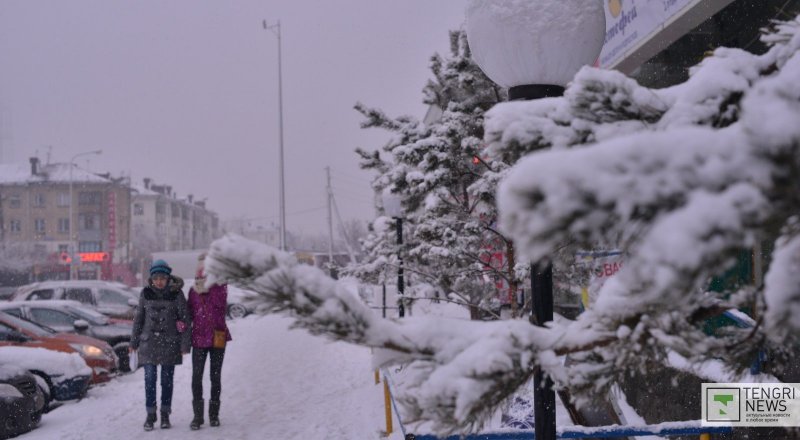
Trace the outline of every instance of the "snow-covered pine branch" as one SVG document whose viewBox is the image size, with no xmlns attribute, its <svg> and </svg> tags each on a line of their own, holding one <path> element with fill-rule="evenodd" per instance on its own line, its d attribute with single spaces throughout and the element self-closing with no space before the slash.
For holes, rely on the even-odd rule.
<svg viewBox="0 0 800 440">
<path fill-rule="evenodd" d="M 489 408 L 496 406 L 525 381 L 541 348 L 563 338 L 546 336 L 548 330 L 533 326 L 523 321 L 501 321 L 489 323 L 464 320 L 444 320 L 437 318 L 408 318 L 401 320 L 386 320 L 379 317 L 347 289 L 339 285 L 318 268 L 298 263 L 291 255 L 265 245 L 236 236 L 230 235 L 214 242 L 205 261 L 209 282 L 228 282 L 256 293 L 246 300 L 259 314 L 282 313 L 295 319 L 294 326 L 314 334 L 383 350 L 377 357 L 379 364 L 412 363 L 410 380 L 413 384 L 400 397 L 407 415 L 417 420 L 437 420 L 436 429 L 442 432 L 467 430 L 491 415 Z M 552 353 L 545 351 L 544 358 L 557 366 Z"/>
</svg>

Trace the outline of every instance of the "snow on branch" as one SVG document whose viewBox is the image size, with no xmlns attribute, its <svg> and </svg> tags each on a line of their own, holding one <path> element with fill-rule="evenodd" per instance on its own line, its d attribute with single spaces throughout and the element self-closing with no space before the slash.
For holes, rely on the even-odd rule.
<svg viewBox="0 0 800 440">
<path fill-rule="evenodd" d="M 294 326 L 314 334 L 383 350 L 376 361 L 382 365 L 411 362 L 410 386 L 401 391 L 399 399 L 409 420 L 432 421 L 437 432 L 468 432 L 490 416 L 493 408 L 513 393 L 529 377 L 532 367 L 537 364 L 554 373 L 560 366 L 553 347 L 577 346 L 599 335 L 590 331 L 582 332 L 579 340 L 562 332 L 533 326 L 524 321 L 481 322 L 438 318 L 407 318 L 400 320 L 382 320 L 354 295 L 315 267 L 300 264 L 290 255 L 268 246 L 236 236 L 230 235 L 214 242 L 204 264 L 210 282 L 226 282 L 254 292 L 246 301 L 260 314 L 283 313 L 295 318 Z"/>
<path fill-rule="evenodd" d="M 520 161 L 500 187 L 498 200 L 502 225 L 515 239 L 520 253 L 534 262 L 553 252 L 563 243 L 572 240 L 587 248 L 598 242 L 611 242 L 621 234 L 631 235 L 640 232 L 636 226 L 652 222 L 661 215 L 685 204 L 693 191 L 702 190 L 712 192 L 723 190 L 734 182 L 743 181 L 758 187 L 764 184 L 769 175 L 769 168 L 743 152 L 739 133 L 731 131 L 722 132 L 701 128 L 687 128 L 667 132 L 643 133 L 581 149 L 540 152 Z"/>
</svg>

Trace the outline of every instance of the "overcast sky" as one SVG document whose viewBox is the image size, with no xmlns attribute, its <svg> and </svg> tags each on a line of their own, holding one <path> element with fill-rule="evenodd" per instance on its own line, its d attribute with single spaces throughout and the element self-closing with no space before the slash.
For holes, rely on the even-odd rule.
<svg viewBox="0 0 800 440">
<path fill-rule="evenodd" d="M 0 161 L 25 163 L 36 153 L 44 160 L 67 162 L 76 153 L 102 148 L 103 154 L 77 163 L 94 171 L 129 175 L 139 184 L 144 176 L 172 186 L 180 198 L 192 193 L 225 218 L 244 216 L 278 221 L 278 120 L 277 39 L 261 25 L 262 20 L 281 21 L 283 42 L 284 129 L 287 227 L 293 231 L 316 232 L 326 230 L 324 166 L 331 166 L 335 194 L 343 218 L 370 219 L 373 213 L 367 173 L 358 169 L 354 147 L 378 148 L 389 138 L 380 131 L 359 129 L 360 115 L 351 108 L 358 101 L 383 109 L 391 115 L 408 114 L 421 118 L 425 111 L 421 91 L 430 74 L 427 63 L 434 52 L 447 53 L 448 30 L 462 27 L 466 0 L 251 0 L 219 1 L 1 0 L 0 13 Z"/>
</svg>

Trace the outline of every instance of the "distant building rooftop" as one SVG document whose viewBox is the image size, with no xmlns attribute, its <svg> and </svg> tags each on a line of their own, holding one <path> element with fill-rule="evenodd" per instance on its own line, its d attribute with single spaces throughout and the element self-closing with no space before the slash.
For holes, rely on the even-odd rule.
<svg viewBox="0 0 800 440">
<path fill-rule="evenodd" d="M 68 183 L 70 180 L 70 164 L 61 163 L 57 163 L 41 165 L 37 163 L 32 165 L 14 164 L 0 164 L 0 184 L 23 184 L 51 182 L 58 183 Z M 73 164 L 72 167 L 72 181 L 84 183 L 108 183 L 112 181 L 80 168 Z"/>
</svg>

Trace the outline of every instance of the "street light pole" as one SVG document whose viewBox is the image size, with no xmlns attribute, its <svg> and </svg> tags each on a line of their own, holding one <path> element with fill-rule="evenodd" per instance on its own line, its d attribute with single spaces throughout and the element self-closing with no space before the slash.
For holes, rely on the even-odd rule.
<svg viewBox="0 0 800 440">
<path fill-rule="evenodd" d="M 70 167 L 69 172 L 69 217 L 68 221 L 69 227 L 69 254 L 70 258 L 69 269 L 69 278 L 71 281 L 74 277 L 75 261 L 76 257 L 75 246 L 73 210 L 74 199 L 73 194 L 73 171 L 75 159 L 82 156 L 102 154 L 102 150 L 94 150 L 92 151 L 84 152 L 73 155 L 69 163 Z"/>
<path fill-rule="evenodd" d="M 404 277 L 404 265 L 402 252 L 403 244 L 403 219 L 404 213 L 402 207 L 401 197 L 397 194 L 392 193 L 389 189 L 385 189 L 382 195 L 383 210 L 385 214 L 391 217 L 395 220 L 396 230 L 396 243 L 398 247 L 397 252 L 398 263 L 397 282 L 398 299 L 397 300 L 399 315 L 400 319 L 405 316 Z"/>
<path fill-rule="evenodd" d="M 467 35 L 473 58 L 487 76 L 500 85 L 509 89 L 509 100 L 528 100 L 561 96 L 566 85 L 582 66 L 593 64 L 598 57 L 603 45 L 606 30 L 605 23 L 604 0 L 541 0 L 536 2 L 523 0 L 470 0 L 467 9 Z M 552 381 L 537 364 L 534 371 L 534 407 L 535 439 L 540 440 L 556 440 L 555 394 Z M 544 326 L 553 319 L 553 294 L 552 265 L 550 259 L 545 258 L 531 263 L 531 282 L 534 314 L 530 319 L 535 325 Z"/>
<path fill-rule="evenodd" d="M 403 218 L 399 216 L 395 218 L 396 222 L 397 230 L 398 258 L 398 292 L 399 296 L 398 305 L 399 317 L 402 318 L 405 316 L 404 298 L 404 263 L 402 254 L 403 242 Z"/>
<path fill-rule="evenodd" d="M 284 155 L 283 113 L 282 96 L 282 55 L 281 32 L 281 27 L 279 19 L 274 25 L 268 25 L 265 19 L 262 22 L 264 29 L 272 31 L 277 36 L 278 54 L 278 86 L 279 108 L 279 192 L 280 240 L 280 249 L 284 251 L 287 249 L 286 244 L 286 226 L 285 203 Z"/>
</svg>

